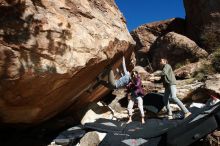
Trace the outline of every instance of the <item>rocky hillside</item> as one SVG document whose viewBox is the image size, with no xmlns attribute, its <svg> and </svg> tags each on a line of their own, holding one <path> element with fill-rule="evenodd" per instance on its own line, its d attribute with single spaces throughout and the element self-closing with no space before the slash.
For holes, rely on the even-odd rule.
<svg viewBox="0 0 220 146">
<path fill-rule="evenodd" d="M 96 83 L 96 77 L 102 73 L 103 69 L 107 66 L 117 66 L 123 53 L 128 60 L 132 51 L 132 47 L 135 43 L 129 33 L 126 26 L 124 18 L 113 0 L 61 0 L 57 1 L 51 0 L 1 0 L 0 3 L 0 90 L 0 123 L 27 123 L 32 124 L 47 120 L 69 107 L 76 111 L 86 105 L 90 102 L 99 98 L 108 93 L 108 89 Z"/>
<path fill-rule="evenodd" d="M 219 80 L 217 76 L 219 76 L 220 46 L 219 42 L 220 42 L 219 36 L 220 28 L 219 22 L 220 18 L 220 4 L 218 0 L 208 1 L 200 0 L 196 1 L 192 0 L 184 0 L 186 15 L 185 19 L 179 18 L 174 18 L 142 25 L 132 31 L 131 34 L 135 41 L 136 41 L 135 52 L 137 64 L 141 66 L 146 70 L 151 73 L 161 68 L 160 67 L 159 62 L 161 58 L 166 57 L 175 71 L 177 79 L 179 79 L 180 84 L 178 97 L 182 99 L 187 98 L 193 99 L 195 94 L 195 98 L 209 98 L 209 93 L 215 94 L 215 96 L 220 96 L 219 88 L 214 88 Z M 210 85 L 205 86 L 207 81 L 214 78 L 211 82 L 213 82 L 214 86 Z M 147 86 L 151 87 L 152 83 L 148 82 Z M 198 89 L 196 85 L 201 85 Z"/>
<path fill-rule="evenodd" d="M 219 37 L 220 31 L 220 4 L 218 0 L 208 1 L 200 0 L 196 1 L 192 0 L 184 0 L 184 4 L 186 13 L 186 19 L 174 18 L 167 20 L 160 21 L 142 25 L 137 28 L 131 32 L 131 34 L 137 43 L 136 47 L 136 51 L 137 61 L 139 65 L 144 66 L 149 65 L 147 58 L 152 62 L 154 67 L 157 67 L 158 62 L 156 58 L 164 56 L 167 57 L 171 64 L 175 66 L 177 63 L 184 64 L 186 59 L 190 62 L 194 62 L 198 61 L 198 58 L 207 57 L 207 55 L 212 53 L 220 48 L 220 41 Z"/>
</svg>

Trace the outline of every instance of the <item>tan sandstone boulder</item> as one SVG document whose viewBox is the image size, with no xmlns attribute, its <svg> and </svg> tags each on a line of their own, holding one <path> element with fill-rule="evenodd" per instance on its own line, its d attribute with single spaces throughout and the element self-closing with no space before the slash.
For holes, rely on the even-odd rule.
<svg viewBox="0 0 220 146">
<path fill-rule="evenodd" d="M 184 31 L 185 25 L 185 20 L 180 18 L 173 18 L 167 20 L 150 23 L 142 25 L 132 31 L 131 34 L 134 39 L 136 42 L 135 51 L 137 59 L 137 64 L 143 66 L 144 66 L 148 65 L 147 54 L 154 43 L 158 37 L 162 36 L 171 31 L 181 34 L 184 34 L 185 30 Z"/>
<path fill-rule="evenodd" d="M 164 57 L 168 59 L 168 61 L 175 70 L 175 65 L 179 64 L 183 64 L 188 63 L 185 61 L 191 62 L 195 62 L 199 60 L 199 58 L 203 58 L 208 56 L 208 53 L 197 45 L 195 42 L 184 36 L 176 33 L 174 32 L 170 32 L 168 33 L 162 37 L 158 38 L 156 43 L 151 53 L 153 59 L 152 60 L 152 66 L 155 68 L 159 68 L 160 58 L 162 58 Z"/>
<path fill-rule="evenodd" d="M 54 116 L 69 107 L 73 107 L 74 110 L 79 110 L 90 102 L 98 99 L 107 93 L 108 89 L 103 86 L 97 85 L 96 78 L 106 66 L 116 66 L 120 65 L 122 53 L 128 59 L 132 51 L 131 47 L 135 44 L 126 27 L 125 20 L 115 4 L 113 0 L 104 1 L 104 0 L 97 1 L 93 0 L 58 0 L 60 1 L 44 0 L 37 1 L 33 0 L 19 0 L 15 1 L 7 0 L 2 0 L 0 7 L 0 40 L 0 122 L 7 123 L 38 123 L 46 120 Z"/>
</svg>

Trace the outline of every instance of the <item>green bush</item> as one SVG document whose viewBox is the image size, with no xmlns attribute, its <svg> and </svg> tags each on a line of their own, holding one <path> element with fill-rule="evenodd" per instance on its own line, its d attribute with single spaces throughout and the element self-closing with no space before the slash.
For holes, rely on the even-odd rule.
<svg viewBox="0 0 220 146">
<path fill-rule="evenodd" d="M 178 69 L 186 65 L 191 63 L 189 59 L 187 59 L 184 61 L 176 63 L 174 68 L 177 69 Z"/>
<path fill-rule="evenodd" d="M 193 77 L 199 81 L 204 81 L 206 79 L 207 75 L 209 75 L 215 73 L 215 70 L 212 65 L 209 64 L 211 63 L 205 62 L 204 62 L 201 68 L 194 73 Z"/>
<path fill-rule="evenodd" d="M 202 29 L 200 41 L 201 45 L 205 48 L 206 48 L 206 52 L 207 51 L 210 53 L 214 52 L 215 50 L 219 48 L 220 44 L 219 39 L 219 34 L 215 31 L 218 30 L 219 30 L 219 24 L 217 23 L 213 23 L 208 26 L 207 25 Z"/>
<path fill-rule="evenodd" d="M 213 68 L 218 72 L 220 72 L 220 49 L 218 49 L 213 53 L 213 57 L 211 61 Z"/>
<path fill-rule="evenodd" d="M 216 51 L 212 53 L 210 58 L 207 60 L 202 60 L 203 64 L 201 68 L 194 73 L 193 77 L 196 77 L 194 78 L 200 81 L 204 81 L 205 80 L 207 75 L 214 74 L 217 72 L 220 72 L 220 49 L 216 49 L 218 50 L 214 50 Z"/>
</svg>

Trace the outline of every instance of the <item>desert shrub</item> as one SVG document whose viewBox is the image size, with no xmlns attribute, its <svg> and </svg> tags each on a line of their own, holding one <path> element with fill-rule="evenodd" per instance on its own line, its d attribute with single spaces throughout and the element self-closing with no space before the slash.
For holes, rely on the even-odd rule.
<svg viewBox="0 0 220 146">
<path fill-rule="evenodd" d="M 192 63 L 188 60 L 190 59 L 187 59 L 181 62 L 176 63 L 174 68 L 177 69 L 178 69 L 186 65 Z"/>
<path fill-rule="evenodd" d="M 213 23 L 208 26 L 205 26 L 202 30 L 201 35 L 200 42 L 203 47 L 207 49 L 205 50 L 209 52 L 209 53 L 213 53 L 214 51 L 220 47 L 219 36 L 219 35 L 216 30 L 219 30 L 219 24 L 217 23 Z"/>
<path fill-rule="evenodd" d="M 211 60 L 212 65 L 214 69 L 218 72 L 220 72 L 220 49 L 217 49 L 213 54 L 213 56 Z"/>
<path fill-rule="evenodd" d="M 193 76 L 198 80 L 200 81 L 204 80 L 207 75 L 214 74 L 217 72 L 220 73 L 220 48 L 218 49 L 217 49 L 210 55 L 209 60 L 203 60 L 203 64 L 201 68 L 197 71 L 195 72 Z"/>
<path fill-rule="evenodd" d="M 205 60 L 204 62 L 201 67 L 201 68 L 196 71 L 193 75 L 193 77 L 199 81 L 204 81 L 208 75 L 215 73 L 215 70 L 212 65 L 211 66 L 209 62 L 208 64 Z"/>
</svg>

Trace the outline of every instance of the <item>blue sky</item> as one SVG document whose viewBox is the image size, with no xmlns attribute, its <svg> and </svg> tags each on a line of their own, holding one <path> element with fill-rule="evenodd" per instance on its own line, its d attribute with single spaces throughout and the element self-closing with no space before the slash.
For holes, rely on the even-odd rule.
<svg viewBox="0 0 220 146">
<path fill-rule="evenodd" d="M 123 14 L 126 19 L 127 23 L 127 28 L 128 26 L 129 31 L 131 31 L 141 25 L 144 24 L 156 21 L 165 20 L 167 19 L 176 17 L 185 18 L 185 12 L 183 4 L 183 0 L 115 0 L 116 3 L 120 10 Z"/>
</svg>

